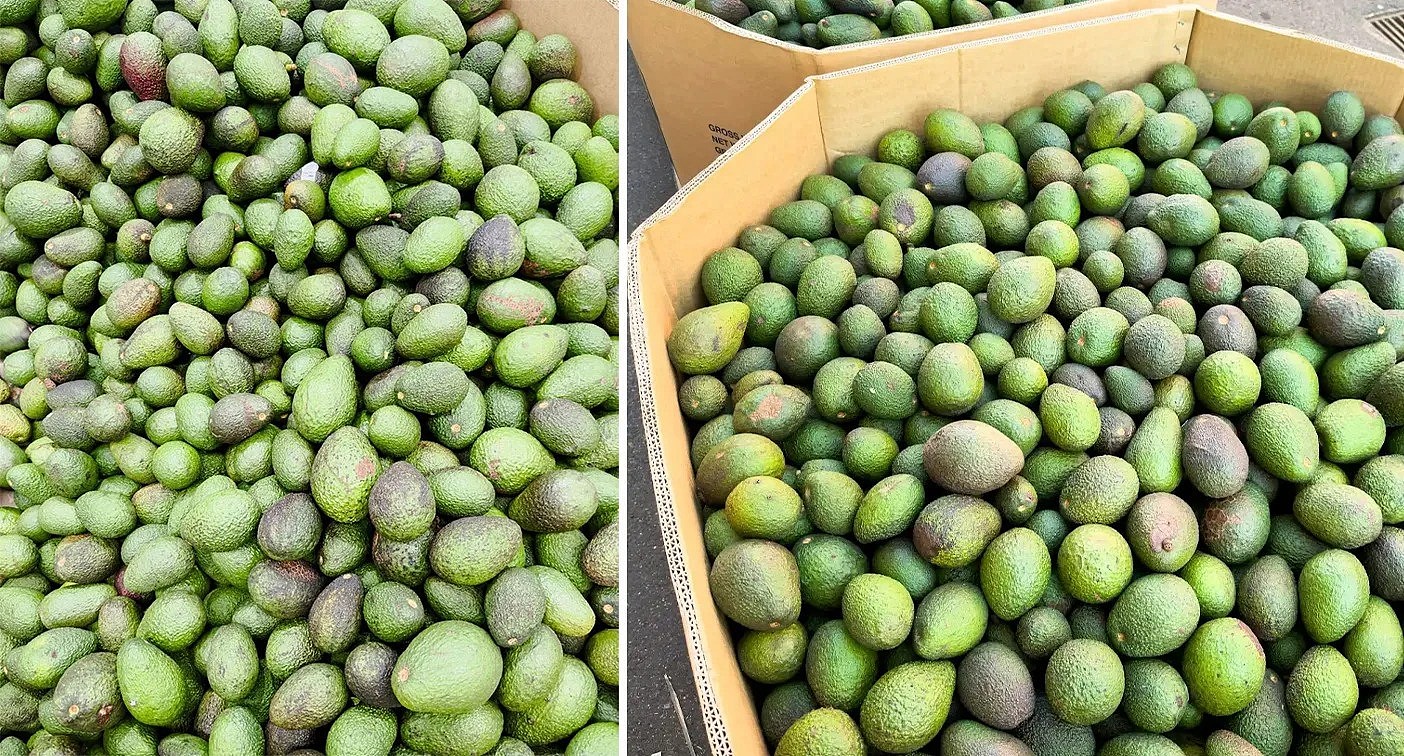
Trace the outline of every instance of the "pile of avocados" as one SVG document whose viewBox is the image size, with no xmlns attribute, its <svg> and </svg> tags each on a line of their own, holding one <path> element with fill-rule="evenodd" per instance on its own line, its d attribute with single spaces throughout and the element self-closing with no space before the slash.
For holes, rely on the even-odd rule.
<svg viewBox="0 0 1404 756">
<path fill-rule="evenodd" d="M 739 669 L 754 683 L 762 729 L 778 756 L 917 752 L 950 756 L 1381 756 L 1404 753 L 1404 645 L 1399 614 L 1404 598 L 1404 215 L 1404 136 L 1399 123 L 1345 90 L 1292 107 L 1216 90 L 1177 62 L 1124 91 L 1084 80 L 994 124 L 938 109 L 917 129 L 883 133 L 873 155 L 847 154 L 803 181 L 797 198 L 704 260 L 699 288 L 708 304 L 681 317 L 666 344 L 680 383 L 716 604 L 734 624 Z"/>
<path fill-rule="evenodd" d="M 793 43 L 819 48 L 871 41 L 990 21 L 1069 5 L 1086 0 L 1023 0 L 986 2 L 982 0 L 673 0 L 707 13 L 754 33 Z"/>
<path fill-rule="evenodd" d="M 618 125 L 574 79 L 582 62 L 570 38 L 535 34 L 496 0 L 0 0 L 0 356 L 0 755 L 247 756 L 251 754 L 445 756 L 616 753 L 618 745 L 618 405 L 616 204 Z"/>
</svg>

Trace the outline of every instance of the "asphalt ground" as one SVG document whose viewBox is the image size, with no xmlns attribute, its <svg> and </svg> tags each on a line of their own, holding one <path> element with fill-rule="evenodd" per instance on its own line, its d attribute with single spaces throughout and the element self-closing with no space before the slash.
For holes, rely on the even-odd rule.
<svg viewBox="0 0 1404 756">
<path fill-rule="evenodd" d="M 642 434 L 630 432 L 627 445 L 628 591 L 628 710 L 627 753 L 631 756 L 709 754 L 674 594 L 669 580 Z M 679 189 L 648 91 L 630 53 L 627 74 L 627 228 L 630 233 Z M 1402 52 L 1366 25 L 1366 16 L 1403 6 L 1404 2 L 1385 3 L 1357 0 L 1219 0 L 1219 10 L 1251 20 L 1296 29 L 1382 53 L 1404 56 Z M 638 394 L 631 383 L 628 390 L 628 421 L 631 428 L 639 427 Z"/>
</svg>

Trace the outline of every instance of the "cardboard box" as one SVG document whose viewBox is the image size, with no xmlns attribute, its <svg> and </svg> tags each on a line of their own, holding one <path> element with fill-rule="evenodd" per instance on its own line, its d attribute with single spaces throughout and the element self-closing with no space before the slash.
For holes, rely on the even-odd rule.
<svg viewBox="0 0 1404 756">
<path fill-rule="evenodd" d="M 858 43 L 819 50 L 754 34 L 710 15 L 684 7 L 673 0 L 631 0 L 628 16 L 628 41 L 647 84 L 680 181 L 688 181 L 765 118 L 809 77 L 864 66 L 952 45 L 1172 5 L 1186 0 L 1087 0 L 1058 8 L 989 22 L 864 43 Z M 1218 0 L 1193 0 L 1204 8 L 1215 8 Z"/>
<path fill-rule="evenodd" d="M 619 113 L 619 0 L 572 0 L 568 7 L 559 0 L 506 0 L 502 6 L 515 12 L 522 20 L 523 27 L 533 32 L 538 38 L 553 33 L 565 34 L 576 47 L 579 60 L 575 78 L 594 99 L 597 117 L 611 113 Z"/>
<path fill-rule="evenodd" d="M 728 626 L 713 602 L 708 585 L 708 564 L 690 460 L 688 430 L 677 404 L 678 377 L 666 356 L 665 341 L 679 317 L 704 303 L 697 277 L 704 259 L 716 249 L 732 245 L 743 227 L 765 222 L 772 207 L 796 198 L 803 177 L 827 170 L 834 157 L 855 152 L 871 154 L 881 134 L 899 126 L 919 129 L 926 114 L 937 108 L 956 108 L 982 121 L 997 120 L 1081 79 L 1094 79 L 1113 89 L 1144 81 L 1159 65 L 1179 61 L 1195 67 L 1203 87 L 1243 93 L 1257 103 L 1279 98 L 1298 108 L 1319 108 L 1327 94 L 1340 88 L 1357 91 L 1370 111 L 1404 116 L 1404 62 L 1290 31 L 1271 28 L 1191 6 L 1178 6 L 948 48 L 854 71 L 812 78 L 782 104 L 769 119 L 687 186 L 638 229 L 631 242 L 630 323 L 644 431 L 666 549 L 711 748 L 716 755 L 765 753 L 755 706 L 736 661 Z"/>
</svg>

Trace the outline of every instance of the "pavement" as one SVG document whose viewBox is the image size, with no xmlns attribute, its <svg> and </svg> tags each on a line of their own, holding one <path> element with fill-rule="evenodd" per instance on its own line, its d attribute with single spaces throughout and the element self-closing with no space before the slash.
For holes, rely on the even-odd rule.
<svg viewBox="0 0 1404 756">
<path fill-rule="evenodd" d="M 706 741 L 673 590 L 669 580 L 642 434 L 630 433 L 627 446 L 628 495 L 628 710 L 627 753 L 631 756 L 711 756 Z M 647 90 L 631 53 L 627 63 L 627 228 L 630 233 L 676 192 L 678 186 Z M 1251 20 L 1296 29 L 1374 51 L 1404 57 L 1401 52 L 1368 26 L 1366 16 L 1404 6 L 1404 0 L 1385 3 L 1353 0 L 1219 0 L 1219 10 Z M 638 396 L 632 384 L 628 391 L 628 421 L 634 428 L 639 421 Z"/>
<path fill-rule="evenodd" d="M 642 433 L 627 433 L 627 529 L 630 544 L 627 557 L 628 667 L 628 720 L 626 744 L 628 756 L 709 756 L 694 684 L 657 519 L 657 511 Z M 628 146 L 627 230 L 629 234 L 678 189 L 674 173 L 646 87 L 631 53 L 627 60 Z M 634 365 L 630 354 L 626 427 L 636 428 L 641 421 L 637 389 L 632 380 Z"/>
</svg>

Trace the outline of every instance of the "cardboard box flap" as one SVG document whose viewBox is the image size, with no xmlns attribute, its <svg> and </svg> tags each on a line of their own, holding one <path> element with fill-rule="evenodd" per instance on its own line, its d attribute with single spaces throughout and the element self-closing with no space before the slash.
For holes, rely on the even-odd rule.
<svg viewBox="0 0 1404 756">
<path fill-rule="evenodd" d="M 1404 65 L 1397 59 L 1304 33 L 1272 27 L 1217 13 L 1203 13 L 1196 25 L 1186 62 L 1199 73 L 1201 81 L 1210 87 L 1219 82 L 1232 82 L 1234 90 L 1250 98 L 1256 104 L 1281 99 L 1296 109 L 1319 109 L 1326 94 L 1338 90 L 1352 90 L 1361 97 L 1369 113 L 1398 113 L 1404 97 Z M 1310 57 L 1300 52 L 1304 42 L 1314 45 Z"/>
<path fill-rule="evenodd" d="M 1005 48 L 989 44 L 989 40 L 970 44 L 960 49 L 962 97 L 958 108 L 978 121 L 1001 121 L 1013 112 L 1006 104 L 989 102 L 988 93 L 1002 89 L 1005 102 L 1040 104 L 1048 94 L 1076 83 L 1045 62 L 1074 51 L 1079 76 L 1100 83 L 1110 91 L 1128 88 L 1144 80 L 1150 72 L 1167 63 L 1182 62 L 1193 29 L 1195 8 L 1183 8 L 1173 13 L 1144 13 L 1128 16 L 1124 22 L 1125 37 L 1112 37 L 1100 31 L 1094 21 L 1070 26 L 1063 35 L 1056 36 L 1040 31 L 1019 35 L 1021 54 L 1012 65 Z M 1136 45 L 1125 44 L 1125 38 L 1136 39 Z"/>
<path fill-rule="evenodd" d="M 694 496 L 695 485 L 686 425 L 678 409 L 678 392 L 665 345 L 678 317 L 704 304 L 697 277 L 701 259 L 692 254 L 673 259 L 668 250 L 716 249 L 732 245 L 741 226 L 766 222 L 770 208 L 796 197 L 797 184 L 775 180 L 770 163 L 730 158 L 757 153 L 768 155 L 783 166 L 803 166 L 808 173 L 826 170 L 828 164 L 814 87 L 807 83 L 789 96 L 758 128 L 746 135 L 732 152 L 703 171 L 639 227 L 628 244 L 629 345 L 635 360 L 640 414 L 662 535 L 711 753 L 715 756 L 767 753 L 759 727 L 734 724 L 755 721 L 756 704 L 747 688 L 725 684 L 741 678 L 728 626 L 712 605 L 707 570 L 688 567 L 689 555 L 706 554 L 702 512 Z M 685 216 L 674 213 L 685 202 L 689 210 Z M 665 443 L 662 439 L 683 439 L 681 443 Z M 668 381 L 649 378 L 667 375 Z"/>
<path fill-rule="evenodd" d="M 766 222 L 769 208 L 795 198 L 798 187 L 775 181 L 771 171 L 756 162 L 721 159 L 700 174 L 642 225 L 636 235 L 647 233 L 650 248 L 656 251 L 659 263 L 664 263 L 663 282 L 676 317 L 702 304 L 695 271 L 678 266 L 666 266 L 669 249 L 702 246 L 718 249 L 735 244 L 737 230 L 745 225 Z M 821 130 L 817 99 L 812 86 L 807 84 L 784 101 L 776 113 L 785 112 L 787 117 L 768 130 L 757 129 L 741 141 L 737 146 L 758 151 L 787 166 L 807 166 L 810 173 L 826 171 L 828 164 L 827 151 L 822 141 L 815 142 L 811 134 Z M 680 222 L 672 216 L 673 210 L 684 200 L 703 222 Z M 719 190 L 724 186 L 743 186 L 745 191 Z M 746 208 L 768 208 L 764 214 Z"/>
<path fill-rule="evenodd" d="M 742 38 L 795 52 L 812 52 L 814 49 L 759 34 L 738 26 L 709 13 L 684 4 L 676 0 L 639 0 L 639 7 L 630 6 L 630 14 L 642 10 L 647 14 L 655 11 L 652 9 L 641 9 L 644 4 L 654 5 L 656 9 L 669 11 L 664 15 L 684 14 L 710 26 L 718 32 Z M 695 36 L 703 36 L 700 30 L 688 21 L 678 28 L 690 32 Z"/>
<path fill-rule="evenodd" d="M 683 177 L 688 179 L 737 142 L 754 125 L 789 96 L 804 79 L 821 71 L 813 58 L 801 47 L 783 45 L 760 35 L 741 29 L 710 15 L 666 0 L 637 0 L 628 8 L 629 44 L 647 84 L 665 134 L 674 142 L 681 131 L 687 131 L 693 157 L 677 168 Z"/>
<path fill-rule="evenodd" d="M 1119 17 L 1126 30 L 1125 35 L 1106 35 L 1095 21 L 1029 32 L 1002 39 L 978 41 L 857 69 L 814 77 L 813 83 L 819 93 L 820 113 L 830 159 L 849 153 L 871 154 L 883 133 L 904 126 L 921 134 L 925 117 L 935 109 L 947 108 L 961 111 L 980 122 L 1000 122 L 1014 111 L 1006 103 L 1040 104 L 1049 93 L 1070 86 L 1063 68 L 1046 64 L 1075 51 L 1078 73 L 1111 89 L 1130 86 L 1145 79 L 1146 73 L 1167 62 L 1183 62 L 1194 19 L 1194 8 L 1186 7 L 1174 12 L 1151 11 Z M 940 86 L 913 91 L 912 81 L 940 82 Z M 1010 57 L 1008 43 L 1018 41 L 1021 54 Z M 1126 39 L 1138 39 L 1138 44 L 1128 46 Z"/>
<path fill-rule="evenodd" d="M 628 14 L 630 46 L 647 83 L 678 175 L 685 180 L 695 175 L 760 122 L 808 77 L 877 63 L 946 46 L 1173 5 L 1178 0 L 1090 0 L 986 22 L 821 49 L 785 42 L 756 34 L 672 0 L 632 0 Z M 1194 0 L 1203 7 L 1215 7 L 1217 0 Z"/>
</svg>

